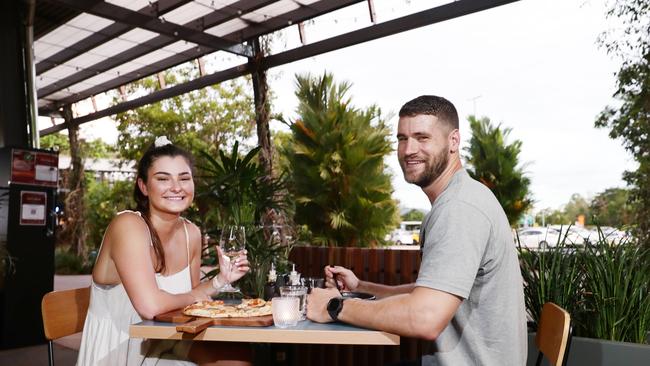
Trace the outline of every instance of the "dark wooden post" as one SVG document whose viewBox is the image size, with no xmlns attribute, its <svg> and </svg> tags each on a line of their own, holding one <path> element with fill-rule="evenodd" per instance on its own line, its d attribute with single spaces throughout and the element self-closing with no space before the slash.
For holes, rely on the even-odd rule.
<svg viewBox="0 0 650 366">
<path fill-rule="evenodd" d="M 273 176 L 272 160 L 273 156 L 273 148 L 270 135 L 269 122 L 270 106 L 268 102 L 268 87 L 266 70 L 263 66 L 264 52 L 261 47 L 259 37 L 252 41 L 254 55 L 250 60 L 254 65 L 254 70 L 251 75 L 253 84 L 256 121 L 258 144 L 261 148 L 259 159 L 261 164 L 266 171 L 268 176 Z"/>
<path fill-rule="evenodd" d="M 25 28 L 23 24 L 24 15 L 23 8 L 23 1 L 1 1 L 0 6 L 0 48 L 4 51 L 0 61 L 0 147 L 33 147 L 32 130 L 36 124 L 30 125 L 31 115 L 27 106 L 31 106 L 31 101 L 26 92 L 26 86 L 30 80 L 27 75 L 28 69 L 31 65 L 26 64 L 25 56 L 26 50 Z"/>
<path fill-rule="evenodd" d="M 86 232 L 84 205 L 85 186 L 84 177 L 84 170 L 83 153 L 81 149 L 79 138 L 79 125 L 72 123 L 72 113 L 71 106 L 68 105 L 63 108 L 63 115 L 68 128 L 68 133 L 70 148 L 71 163 L 66 186 L 68 190 L 65 200 L 65 206 L 64 210 L 66 223 L 58 236 L 58 242 L 67 242 L 77 255 L 86 255 Z"/>
</svg>

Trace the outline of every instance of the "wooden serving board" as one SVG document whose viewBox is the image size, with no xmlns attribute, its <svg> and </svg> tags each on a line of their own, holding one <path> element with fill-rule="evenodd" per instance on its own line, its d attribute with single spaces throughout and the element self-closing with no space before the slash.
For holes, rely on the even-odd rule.
<svg viewBox="0 0 650 366">
<path fill-rule="evenodd" d="M 177 309 L 172 311 L 165 313 L 157 315 L 154 318 L 155 321 L 175 323 L 185 323 L 191 321 L 195 319 L 195 317 L 185 315 L 182 313 L 182 309 Z"/>
<path fill-rule="evenodd" d="M 261 327 L 274 325 L 272 315 L 264 315 L 266 316 L 248 317 L 214 318 L 209 318 L 197 317 L 193 320 L 189 322 L 177 325 L 176 330 L 188 333 L 195 334 L 200 332 L 212 325 L 232 326 L 255 327 Z"/>
<path fill-rule="evenodd" d="M 193 334 L 199 333 L 208 327 L 213 325 L 236 326 L 241 326 L 260 327 L 274 325 L 272 315 L 252 317 L 213 318 L 195 317 L 189 316 L 182 314 L 182 309 L 178 309 L 167 313 L 160 314 L 154 317 L 156 321 L 176 323 L 176 330 Z"/>
</svg>

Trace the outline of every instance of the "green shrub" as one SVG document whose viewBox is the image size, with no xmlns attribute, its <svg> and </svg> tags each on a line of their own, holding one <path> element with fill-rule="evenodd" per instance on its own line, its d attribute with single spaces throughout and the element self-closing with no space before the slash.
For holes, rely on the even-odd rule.
<svg viewBox="0 0 650 366">
<path fill-rule="evenodd" d="M 273 263 L 278 273 L 288 273 L 289 265 L 288 257 L 292 247 L 293 239 L 290 235 L 284 235 L 292 229 L 288 228 L 253 226 L 248 225 L 246 228 L 246 247 L 251 270 L 248 274 L 238 281 L 238 285 L 243 293 L 250 296 L 262 298 L 264 294 L 264 286 L 267 281 L 267 275 Z M 210 266 L 216 266 L 215 244 L 206 248 L 203 264 Z M 218 269 L 216 267 L 204 275 L 209 278 L 214 276 L 218 273 Z"/>
<path fill-rule="evenodd" d="M 538 320 L 542 306 L 546 302 L 551 301 L 566 309 L 571 315 L 574 326 L 574 334 L 580 336 L 618 341 L 642 343 L 646 342 L 647 333 L 650 329 L 650 251 L 647 246 L 634 240 L 627 240 L 611 243 L 600 233 L 598 240 L 584 247 L 574 247 L 565 244 L 565 240 L 544 250 L 535 250 L 519 247 L 520 263 L 523 278 L 526 307 L 535 324 Z"/>
<path fill-rule="evenodd" d="M 543 250 L 534 250 L 520 246 L 519 249 L 521 270 L 524 281 L 524 290 L 526 307 L 535 325 L 539 321 L 542 307 L 545 302 L 551 301 L 567 310 L 576 321 L 575 315 L 581 312 L 583 292 L 581 264 L 581 255 L 562 241 L 554 246 L 550 246 Z"/>
<path fill-rule="evenodd" d="M 87 243 L 90 250 L 99 248 L 104 232 L 116 213 L 135 206 L 132 199 L 133 181 L 117 181 L 111 184 L 104 181 L 97 181 L 93 178 L 87 179 L 88 188 L 85 200 L 86 210 L 86 223 L 88 231 L 88 238 Z"/>
<path fill-rule="evenodd" d="M 650 329 L 650 253 L 648 249 L 633 242 L 625 242 L 608 244 L 606 240 L 599 240 L 595 245 L 586 247 L 584 254 L 584 273 L 586 317 L 588 321 L 587 336 L 602 339 L 642 343 L 646 341 L 646 334 Z"/>
<path fill-rule="evenodd" d="M 219 238 L 221 226 L 233 224 L 246 226 L 246 245 L 251 271 L 240 281 L 239 285 L 244 293 L 261 297 L 267 274 L 273 261 L 278 271 L 286 270 L 290 246 L 295 237 L 294 230 L 288 218 L 292 214 L 284 177 L 268 177 L 265 170 L 256 162 L 260 147 L 256 147 L 244 155 L 239 153 L 239 143 L 236 141 L 229 153 L 220 149 L 217 160 L 205 151 L 200 152 L 206 163 L 201 168 L 201 173 L 197 178 L 197 206 L 200 213 L 199 221 L 203 231 L 214 239 Z M 204 249 L 203 265 L 218 266 L 215 256 L 215 244 Z M 214 269 L 204 275 L 210 278 L 218 272 Z M 283 224 L 278 224 L 274 219 Z"/>
<path fill-rule="evenodd" d="M 66 248 L 57 248 L 55 251 L 55 273 L 61 275 L 86 274 L 91 274 L 94 261 L 94 258 L 92 262 L 87 259 L 77 255 Z"/>
</svg>

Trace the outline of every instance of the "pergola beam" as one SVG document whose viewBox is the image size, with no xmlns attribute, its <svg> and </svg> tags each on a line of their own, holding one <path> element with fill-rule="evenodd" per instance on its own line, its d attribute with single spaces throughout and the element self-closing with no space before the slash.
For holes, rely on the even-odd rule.
<svg viewBox="0 0 650 366">
<path fill-rule="evenodd" d="M 308 45 L 266 57 L 262 61 L 262 65 L 265 69 L 282 65 L 298 60 L 346 47 L 425 26 L 518 1 L 519 0 L 486 0 L 478 2 L 474 0 L 460 0 L 448 4 L 347 33 Z M 162 90 L 153 93 L 146 96 L 116 105 L 95 113 L 73 119 L 70 123 L 79 124 L 91 121 L 152 103 L 247 74 L 253 72 L 255 65 L 249 62 L 241 65 Z M 67 128 L 66 124 L 60 124 L 40 131 L 41 136 L 56 132 Z"/>
<path fill-rule="evenodd" d="M 53 133 L 66 129 L 71 124 L 78 125 L 105 117 L 137 108 L 141 106 L 153 103 L 187 93 L 191 91 L 199 89 L 248 74 L 252 72 L 252 65 L 245 64 L 221 71 L 181 84 L 176 85 L 163 90 L 159 90 L 148 95 L 118 104 L 97 112 L 73 119 L 66 123 L 62 123 L 45 129 L 40 131 L 40 136 L 44 136 Z"/>
<path fill-rule="evenodd" d="M 304 46 L 266 57 L 263 62 L 264 68 L 270 68 L 336 50 L 410 30 L 486 10 L 503 5 L 519 1 L 520 0 L 485 0 L 481 1 L 471 0 L 458 0 L 444 5 L 360 29 Z"/>
<path fill-rule="evenodd" d="M 206 47 L 199 52 L 193 49 L 177 54 L 122 75 L 116 77 L 106 82 L 70 96 L 56 101 L 53 105 L 40 108 L 40 114 L 46 115 L 51 113 L 60 106 L 76 102 L 94 95 L 158 72 L 215 51 L 217 49 Z M 168 44 L 159 40 L 165 36 L 158 36 L 138 46 L 92 66 L 92 68 L 81 70 L 77 73 L 38 90 L 38 95 L 41 100 L 48 95 L 114 67 L 122 63 L 121 59 L 129 60 L 143 55 L 153 50 Z M 253 27 L 255 31 L 254 38 L 271 30 L 287 26 L 287 18 L 297 22 L 309 19 L 316 11 L 323 12 L 330 12 L 364 0 L 322 0 L 307 7 L 302 7 L 288 13 L 281 19 L 274 18 Z M 188 23 L 184 25 L 191 27 L 190 23 L 202 22 L 206 24 L 206 28 L 221 24 L 235 17 L 239 16 L 236 10 L 228 10 L 224 9 Z M 246 0 L 235 3 L 250 11 L 277 1 Z M 241 31 L 235 31 L 223 37 L 227 39 L 243 39 Z"/>
<path fill-rule="evenodd" d="M 96 32 L 76 43 L 71 45 L 41 61 L 36 64 L 36 74 L 39 75 L 86 52 L 124 34 L 133 28 L 125 24 L 116 22 Z M 160 0 L 152 5 L 154 6 L 149 5 L 138 10 L 139 13 L 146 14 L 154 14 L 163 15 L 193 0 Z"/>
<path fill-rule="evenodd" d="M 168 36 L 160 35 L 91 66 L 56 82 L 42 88 L 37 91 L 38 97 L 40 99 L 82 81 L 113 68 L 171 44 L 177 40 Z M 234 9 L 227 10 L 222 8 L 207 15 L 184 24 L 185 27 L 198 29 L 209 28 L 222 24 L 238 16 L 238 11 Z M 233 6 L 237 5 L 242 13 L 250 12 L 277 1 L 278 0 L 243 0 L 231 5 Z M 171 67 L 183 62 L 214 51 L 219 49 L 211 47 L 204 47 L 201 51 L 189 52 L 192 50 L 184 51 L 187 56 L 184 60 L 171 65 L 167 63 L 165 68 Z M 130 82 L 151 74 L 163 70 L 158 68 L 150 73 L 128 73 L 137 76 L 125 82 Z M 95 92 L 91 94 L 86 94 L 75 101 L 87 98 Z M 120 75 L 116 79 L 125 80 Z M 61 106 L 69 103 L 57 103 Z M 102 91 L 110 90 L 110 87 L 103 90 Z M 146 68 L 154 70 L 149 67 Z"/>
<path fill-rule="evenodd" d="M 308 6 L 302 6 L 295 10 L 282 15 L 282 16 L 272 18 L 264 22 L 251 26 L 245 28 L 240 31 L 224 37 L 233 40 L 243 40 L 252 39 L 274 30 L 280 29 L 304 21 L 311 19 L 314 14 L 326 14 L 365 0 L 323 0 L 313 3 Z M 237 38 L 230 38 L 233 36 L 237 36 Z"/>
<path fill-rule="evenodd" d="M 134 11 L 100 0 L 48 0 L 70 8 L 120 23 L 126 24 L 133 28 L 142 28 L 178 40 L 183 40 L 195 43 L 202 46 L 215 48 L 233 53 L 238 55 L 247 57 L 252 56 L 252 51 L 250 47 L 215 36 L 198 29 L 172 23 L 159 18 L 155 15 L 149 15 Z"/>
</svg>

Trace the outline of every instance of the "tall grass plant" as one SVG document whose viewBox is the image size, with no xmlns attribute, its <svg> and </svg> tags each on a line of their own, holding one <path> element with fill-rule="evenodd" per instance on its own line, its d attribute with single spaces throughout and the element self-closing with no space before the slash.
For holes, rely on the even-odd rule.
<svg viewBox="0 0 650 366">
<path fill-rule="evenodd" d="M 583 255 L 584 271 L 584 285 L 587 290 L 584 294 L 585 306 L 585 314 L 589 322 L 586 335 L 594 338 L 641 343 L 646 341 L 647 333 L 650 329 L 650 257 L 648 247 L 643 247 L 634 242 L 625 241 L 609 243 L 601 235 L 599 240 L 594 244 L 586 247 Z"/>
<path fill-rule="evenodd" d="M 574 325 L 574 335 L 616 341 L 647 343 L 647 335 L 650 330 L 650 250 L 637 240 L 632 239 L 617 241 L 608 240 L 599 229 L 598 239 L 587 243 L 584 247 L 576 247 L 567 242 L 566 236 L 554 245 L 539 250 L 531 249 L 519 246 L 520 265 L 524 282 L 525 303 L 534 329 L 539 319 L 542 307 L 545 302 L 553 302 L 564 308 L 571 314 Z"/>
<path fill-rule="evenodd" d="M 520 267 L 524 281 L 524 291 L 526 307 L 535 328 L 540 318 L 542 308 L 545 302 L 551 301 L 562 307 L 574 316 L 582 311 L 584 290 L 583 272 L 581 268 L 581 254 L 563 241 L 539 250 L 531 249 L 519 246 Z"/>
</svg>

